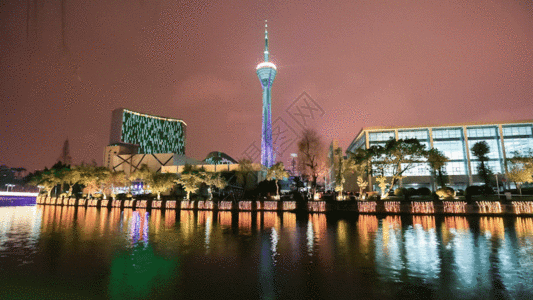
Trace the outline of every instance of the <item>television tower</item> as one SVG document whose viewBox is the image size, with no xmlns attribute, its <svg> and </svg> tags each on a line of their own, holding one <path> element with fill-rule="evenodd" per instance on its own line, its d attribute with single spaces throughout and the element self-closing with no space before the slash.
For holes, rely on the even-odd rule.
<svg viewBox="0 0 533 300">
<path fill-rule="evenodd" d="M 262 97 L 263 102 L 262 119 L 262 130 L 261 153 L 261 164 L 269 169 L 274 163 L 273 143 L 272 136 L 271 113 L 271 88 L 276 75 L 277 68 L 273 63 L 269 62 L 268 39 L 267 24 L 265 20 L 265 40 L 264 61 L 257 65 L 256 72 L 261 83 L 263 92 Z"/>
</svg>

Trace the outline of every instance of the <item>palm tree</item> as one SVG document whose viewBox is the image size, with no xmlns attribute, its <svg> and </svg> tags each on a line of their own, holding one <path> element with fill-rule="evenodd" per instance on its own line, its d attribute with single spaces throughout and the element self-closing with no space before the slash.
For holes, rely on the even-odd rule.
<svg viewBox="0 0 533 300">
<path fill-rule="evenodd" d="M 289 177 L 289 173 L 285 170 L 284 165 L 282 162 L 278 162 L 268 169 L 267 172 L 266 178 L 269 180 L 275 180 L 276 185 L 277 189 L 277 194 L 279 197 L 279 193 L 280 194 L 278 181 Z"/>
</svg>

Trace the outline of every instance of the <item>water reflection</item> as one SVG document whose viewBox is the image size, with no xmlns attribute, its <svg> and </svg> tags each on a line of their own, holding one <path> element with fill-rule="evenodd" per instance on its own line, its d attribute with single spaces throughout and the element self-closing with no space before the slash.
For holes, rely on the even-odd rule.
<svg viewBox="0 0 533 300">
<path fill-rule="evenodd" d="M 370 244 L 374 237 L 374 235 L 377 231 L 378 227 L 378 220 L 376 216 L 372 215 L 360 215 L 358 218 L 357 228 L 363 254 L 364 253 L 369 253 L 370 249 Z"/>
<path fill-rule="evenodd" d="M 441 262 L 439 256 L 438 249 L 439 241 L 438 243 L 435 227 L 435 217 L 431 216 L 413 216 L 413 226 L 411 226 L 405 231 L 404 235 L 405 243 L 404 247 L 410 251 L 406 251 L 407 265 L 407 269 L 411 276 L 415 276 L 424 280 L 436 279 L 439 271 Z"/>
<path fill-rule="evenodd" d="M 4 251 L 9 252 L 12 248 L 20 249 L 15 254 L 19 263 L 28 263 L 32 262 L 32 256 L 39 240 L 41 231 L 40 231 L 42 216 L 42 211 L 37 209 L 35 206 L 8 206 L 4 207 L 0 207 L 0 257 L 5 256 Z"/>
<path fill-rule="evenodd" d="M 458 299 L 485 298 L 527 298 L 533 295 L 533 219 L 494 217 L 469 218 L 462 216 L 386 216 L 360 215 L 352 218 L 321 214 L 297 215 L 292 213 L 264 212 L 162 211 L 39 206 L 18 208 L 14 207 L 0 208 L 0 253 L 1 281 L 26 279 L 28 285 L 53 286 L 53 292 L 59 290 L 69 295 L 102 298 L 192 298 L 200 289 L 206 298 L 342 298 L 349 294 L 355 298 L 401 298 L 414 292 L 425 297 Z M 0 298 L 7 299 L 4 292 L 0 288 Z"/>
<path fill-rule="evenodd" d="M 502 217 L 483 217 L 481 218 L 480 219 L 480 228 L 481 232 L 485 235 L 485 237 L 489 239 L 492 237 L 503 239 L 505 238 L 505 236 L 504 221 Z"/>
</svg>

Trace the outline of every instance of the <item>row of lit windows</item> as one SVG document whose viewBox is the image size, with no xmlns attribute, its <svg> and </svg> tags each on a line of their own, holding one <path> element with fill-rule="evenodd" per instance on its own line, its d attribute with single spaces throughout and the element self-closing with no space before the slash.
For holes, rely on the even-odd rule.
<svg viewBox="0 0 533 300">
<path fill-rule="evenodd" d="M 481 128 L 468 128 L 467 130 L 467 134 L 468 138 L 477 138 L 490 137 L 497 138 L 498 136 L 496 127 L 485 127 Z"/>
<path fill-rule="evenodd" d="M 462 129 L 458 128 L 454 129 L 433 129 L 432 131 L 433 135 L 433 139 L 455 139 L 462 138 Z"/>
<path fill-rule="evenodd" d="M 502 128 L 503 134 L 505 136 L 531 136 L 532 134 L 532 127 L 530 126 L 514 126 L 512 127 L 506 126 Z"/>
<path fill-rule="evenodd" d="M 394 131 L 385 131 L 383 132 L 370 132 L 369 135 L 369 141 L 372 142 L 383 141 L 387 141 L 391 139 L 395 139 L 395 135 Z"/>
<path fill-rule="evenodd" d="M 480 127 L 478 128 L 467 128 L 467 136 L 470 138 L 484 138 L 489 137 L 498 138 L 499 136 L 497 127 Z M 462 128 L 452 128 L 450 129 L 433 129 L 432 131 L 434 139 L 458 139 L 462 138 Z M 504 136 L 532 136 L 532 126 L 515 126 L 511 127 L 507 126 L 502 128 Z M 412 139 L 427 140 L 429 135 L 427 130 L 410 130 L 406 131 L 398 130 L 398 139 Z M 383 131 L 379 132 L 369 132 L 369 141 L 386 141 L 390 139 L 394 139 L 395 135 L 394 131 Z"/>
<path fill-rule="evenodd" d="M 126 111 L 123 112 L 122 134 L 122 141 L 126 143 L 135 144 L 139 144 L 139 153 L 149 154 L 162 153 L 173 153 L 184 154 L 185 148 L 184 123 L 177 121 L 169 120 L 136 114 Z"/>
<path fill-rule="evenodd" d="M 409 131 L 398 131 L 398 138 L 401 139 L 409 139 L 428 140 L 429 135 L 427 130 L 411 130 Z"/>
</svg>

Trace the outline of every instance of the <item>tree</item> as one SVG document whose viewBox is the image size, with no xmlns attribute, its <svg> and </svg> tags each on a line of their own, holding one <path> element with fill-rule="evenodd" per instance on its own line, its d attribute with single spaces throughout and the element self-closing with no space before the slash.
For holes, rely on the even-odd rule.
<svg viewBox="0 0 533 300">
<path fill-rule="evenodd" d="M 313 197 L 316 192 L 317 179 L 324 168 L 324 144 L 317 132 L 311 129 L 306 129 L 302 132 L 302 136 L 298 143 L 298 160 L 300 169 L 302 174 L 312 179 L 312 191 Z"/>
<path fill-rule="evenodd" d="M 52 189 L 57 186 L 60 182 L 59 178 L 50 170 L 43 170 L 45 171 L 39 173 L 32 176 L 28 183 L 33 186 L 42 187 L 43 191 L 45 191 L 50 198 L 52 190 Z"/>
<path fill-rule="evenodd" d="M 140 180 L 143 182 L 145 190 L 151 190 L 151 192 L 157 195 L 157 199 L 160 200 L 160 194 L 166 191 L 172 187 L 176 181 L 176 175 L 171 173 L 160 173 L 151 171 L 145 163 L 142 166 L 130 175 L 130 180 Z"/>
<path fill-rule="evenodd" d="M 284 165 L 282 162 L 278 162 L 268 169 L 267 172 L 266 179 L 269 180 L 274 180 L 276 184 L 277 195 L 280 195 L 279 186 L 278 181 L 289 177 L 289 173 L 285 170 Z"/>
<path fill-rule="evenodd" d="M 477 168 L 478 174 L 483 180 L 488 187 L 494 174 L 487 164 L 489 160 L 488 153 L 491 151 L 488 145 L 485 141 L 481 141 L 474 144 L 471 150 L 473 154 L 478 160 L 479 164 Z"/>
<path fill-rule="evenodd" d="M 357 184 L 359 188 L 360 194 L 360 198 L 363 198 L 364 189 L 368 186 L 368 182 L 363 179 L 368 176 L 368 174 L 371 170 L 369 169 L 370 165 L 370 156 L 365 149 L 358 149 L 354 152 L 350 152 L 346 161 L 346 168 L 347 172 L 351 172 L 357 176 Z"/>
<path fill-rule="evenodd" d="M 380 176 L 376 178 L 376 180 L 379 184 L 377 185 L 380 187 L 382 198 L 383 199 L 387 198 L 388 196 L 386 192 L 387 186 L 388 186 L 387 179 L 385 176 Z"/>
<path fill-rule="evenodd" d="M 214 187 L 218 189 L 223 189 L 226 187 L 227 183 L 220 173 L 214 172 L 204 172 L 202 178 L 203 182 L 207 185 L 209 194 L 209 198 L 212 199 L 212 187 Z"/>
<path fill-rule="evenodd" d="M 509 171 L 507 172 L 507 176 L 509 180 L 515 183 L 516 187 L 520 190 L 520 194 L 522 194 L 521 187 L 524 183 L 533 183 L 533 151 L 529 150 L 527 154 L 523 155 L 517 152 L 511 154 L 513 157 L 508 160 L 509 166 Z"/>
<path fill-rule="evenodd" d="M 77 167 L 73 167 L 68 170 L 64 175 L 64 182 L 69 185 L 68 195 L 71 196 L 72 194 L 73 189 L 74 185 L 80 182 L 81 178 L 81 173 L 79 168 Z"/>
<path fill-rule="evenodd" d="M 179 179 L 174 181 L 177 183 L 183 186 L 183 187 L 187 194 L 187 200 L 190 200 L 190 193 L 194 193 L 199 189 L 200 185 L 203 181 L 201 177 L 196 174 L 192 173 L 186 174 L 182 173 Z"/>
<path fill-rule="evenodd" d="M 366 150 L 366 157 L 369 159 L 371 168 L 369 168 L 372 173 L 376 173 L 380 176 L 381 180 L 386 180 L 385 176 L 391 178 L 390 184 L 382 185 L 384 186 L 388 186 L 391 190 L 397 182 L 402 178 L 404 173 L 414 168 L 421 163 L 426 163 L 427 152 L 425 149 L 425 145 L 421 144 L 417 139 L 395 140 L 391 139 L 383 146 L 373 146 Z M 384 190 L 382 190 L 382 198 L 388 198 L 388 193 Z M 383 184 L 387 183 L 383 181 Z"/>
<path fill-rule="evenodd" d="M 360 190 L 359 196 L 361 200 L 363 197 L 363 193 L 365 188 L 367 187 L 368 183 L 368 182 L 363 179 L 363 176 L 358 176 L 357 181 L 358 186 Z"/>
<path fill-rule="evenodd" d="M 130 184 L 130 182 L 126 175 L 124 171 L 111 171 L 108 178 L 107 182 L 105 184 L 105 190 L 110 192 L 112 199 L 114 199 L 116 195 L 115 189 L 118 187 L 123 187 Z"/>
<path fill-rule="evenodd" d="M 507 178 L 508 177 L 510 181 L 514 182 L 516 186 L 519 190 L 520 191 L 520 195 L 522 195 L 522 191 L 521 188 L 522 184 L 526 183 L 533 182 L 532 174 L 526 170 L 518 166 L 512 166 L 507 174 Z"/>
<path fill-rule="evenodd" d="M 437 180 L 441 188 L 445 188 L 446 181 L 445 170 L 443 169 L 445 165 L 449 160 L 442 152 L 435 148 L 431 148 L 427 153 L 427 160 L 430 167 L 432 171 L 432 176 L 437 178 Z"/>
<path fill-rule="evenodd" d="M 158 173 L 154 172 L 146 181 L 150 189 L 153 193 L 157 194 L 157 199 L 160 200 L 160 194 L 170 189 L 175 184 L 176 178 L 176 174 L 170 173 Z"/>
<path fill-rule="evenodd" d="M 72 163 L 72 158 L 70 155 L 69 142 L 68 138 L 67 138 L 64 143 L 60 157 L 58 159 L 59 162 L 61 162 L 66 165 L 71 165 Z"/>
<path fill-rule="evenodd" d="M 87 165 L 79 165 L 80 178 L 79 183 L 84 185 L 88 196 L 91 197 L 94 193 L 98 191 L 102 191 L 102 193 L 105 200 L 106 195 L 103 190 L 103 186 L 108 179 L 111 172 L 110 170 L 104 167 L 98 167 Z"/>
<path fill-rule="evenodd" d="M 238 165 L 236 172 L 237 179 L 240 184 L 243 185 L 243 189 L 246 190 L 248 187 L 248 179 L 254 172 L 255 171 L 252 164 L 252 161 L 247 159 L 243 159 L 239 160 Z"/>
<path fill-rule="evenodd" d="M 338 192 L 339 196 L 342 196 L 345 180 L 346 182 L 345 176 L 346 168 L 348 164 L 348 161 L 344 159 L 341 147 L 338 147 L 332 150 L 332 155 L 330 158 L 330 165 L 332 165 L 334 170 L 335 184 L 335 191 Z"/>
</svg>

